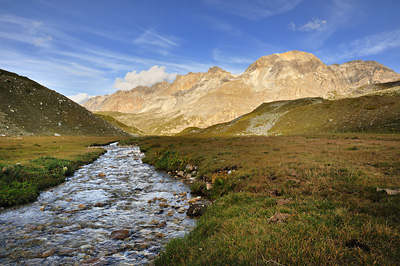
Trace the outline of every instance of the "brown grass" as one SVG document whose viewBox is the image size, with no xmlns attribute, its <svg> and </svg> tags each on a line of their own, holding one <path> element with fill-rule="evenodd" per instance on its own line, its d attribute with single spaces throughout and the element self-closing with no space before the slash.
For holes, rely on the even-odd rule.
<svg viewBox="0 0 400 266">
<path fill-rule="evenodd" d="M 199 221 L 195 230 L 186 237 L 170 242 L 156 264 L 161 265 L 274 265 L 278 263 L 286 265 L 395 265 L 400 254 L 400 195 L 388 195 L 376 188 L 400 189 L 400 135 L 351 134 L 269 137 L 208 138 L 161 137 L 136 139 L 131 141 L 139 144 L 146 152 L 146 160 L 157 165 L 164 152 L 180 154 L 199 167 L 197 180 L 192 191 L 212 197 L 214 204 Z M 281 224 L 268 223 L 268 219 L 276 212 L 289 213 L 291 218 Z M 281 206 L 276 205 L 277 200 L 291 198 L 292 202 Z M 207 191 L 205 183 L 213 183 L 213 188 Z M 237 171 L 227 175 L 229 169 Z"/>
<path fill-rule="evenodd" d="M 22 137 L 0 137 L 0 162 L 11 164 L 19 163 L 23 164 L 32 159 L 49 156 L 66 159 L 72 159 L 79 155 L 81 155 L 93 151 L 93 147 L 88 147 L 98 144 L 103 144 L 115 141 L 119 138 L 115 137 L 102 137 L 80 136 L 46 137 L 48 136 L 26 136 Z"/>
</svg>

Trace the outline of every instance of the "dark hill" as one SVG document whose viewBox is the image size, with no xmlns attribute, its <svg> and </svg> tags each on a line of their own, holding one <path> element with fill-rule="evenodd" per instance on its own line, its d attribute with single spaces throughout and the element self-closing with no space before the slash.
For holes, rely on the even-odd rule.
<svg viewBox="0 0 400 266">
<path fill-rule="evenodd" d="M 96 136 L 121 135 L 126 135 L 126 133 L 102 119 L 94 115 L 83 107 L 64 96 L 37 83 L 25 77 L 4 70 L 0 70 L 0 135 L 18 135 L 91 135 Z"/>
</svg>

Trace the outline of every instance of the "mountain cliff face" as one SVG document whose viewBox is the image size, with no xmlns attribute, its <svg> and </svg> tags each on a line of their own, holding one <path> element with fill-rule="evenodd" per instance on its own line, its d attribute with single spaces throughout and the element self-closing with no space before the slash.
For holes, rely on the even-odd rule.
<svg viewBox="0 0 400 266">
<path fill-rule="evenodd" d="M 102 119 L 96 116 L 81 106 L 66 97 L 39 84 L 25 77 L 0 69 L 0 135 L 6 136 L 19 135 L 80 135 L 103 136 L 124 136 L 128 134 Z"/>
<path fill-rule="evenodd" d="M 151 87 L 136 87 L 129 91 L 119 91 L 110 95 L 94 97 L 83 105 L 91 111 L 107 111 L 109 116 L 114 112 L 119 112 L 115 117 L 124 123 L 138 128 L 148 134 L 170 134 L 177 133 L 188 127 L 207 127 L 215 124 L 229 121 L 253 110 L 261 104 L 267 102 L 296 99 L 310 97 L 345 97 L 352 94 L 360 86 L 370 84 L 394 81 L 400 79 L 400 75 L 380 64 L 372 61 L 354 61 L 338 65 L 326 65 L 313 55 L 308 53 L 297 51 L 282 53 L 262 57 L 252 64 L 241 75 L 234 75 L 217 67 L 212 67 L 205 73 L 190 73 L 183 76 L 178 76 L 173 83 L 164 82 L 156 84 Z"/>
</svg>

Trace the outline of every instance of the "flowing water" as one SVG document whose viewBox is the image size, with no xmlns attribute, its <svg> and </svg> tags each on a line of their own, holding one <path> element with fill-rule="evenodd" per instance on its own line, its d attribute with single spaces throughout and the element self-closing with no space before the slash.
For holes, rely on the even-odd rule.
<svg viewBox="0 0 400 266">
<path fill-rule="evenodd" d="M 42 193 L 36 202 L 15 209 L 3 210 L 0 214 L 0 265 L 137 265 L 148 264 L 160 251 L 163 245 L 169 239 L 182 236 L 194 227 L 195 222 L 185 214 L 190 196 L 188 187 L 180 181 L 160 172 L 155 171 L 153 167 L 142 163 L 141 159 L 143 156 L 138 147 L 119 147 L 114 144 L 106 147 L 108 151 L 95 162 L 80 169 L 62 185 Z"/>
</svg>

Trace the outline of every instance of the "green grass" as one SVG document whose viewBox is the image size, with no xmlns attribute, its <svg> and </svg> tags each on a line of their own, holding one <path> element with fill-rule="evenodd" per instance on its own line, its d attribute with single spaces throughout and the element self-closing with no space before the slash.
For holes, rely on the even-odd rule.
<svg viewBox="0 0 400 266">
<path fill-rule="evenodd" d="M 195 229 L 185 237 L 171 241 L 156 261 L 156 265 L 359 265 L 396 265 L 400 256 L 400 195 L 388 195 L 376 188 L 400 188 L 400 135 L 338 134 L 332 135 L 270 137 L 205 138 L 163 137 L 133 139 L 127 143 L 138 143 L 146 153 L 146 161 L 156 165 L 167 154 L 173 153 L 181 158 L 190 158 L 190 162 L 199 167 L 196 183 L 191 187 L 194 193 L 206 195 L 213 200 L 213 204 L 199 220 Z M 267 220 L 277 212 L 291 214 L 289 219 L 282 223 L 271 223 Z M 292 198 L 291 202 L 278 207 L 277 200 Z M 212 190 L 206 190 L 206 183 L 212 184 Z M 165 171 L 175 169 L 167 163 Z"/>
<path fill-rule="evenodd" d="M 117 139 L 114 137 L 32 137 L 18 138 L 0 138 L 0 207 L 8 207 L 35 201 L 41 190 L 55 186 L 65 181 L 66 177 L 72 175 L 76 169 L 85 164 L 91 163 L 105 151 L 101 148 L 87 148 L 94 144 L 106 144 Z"/>
</svg>

